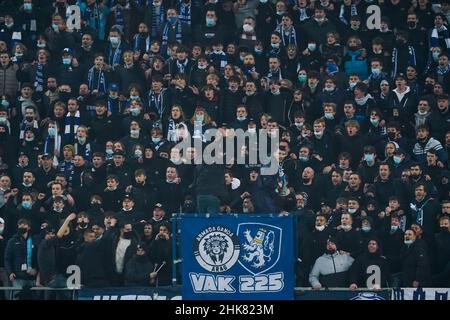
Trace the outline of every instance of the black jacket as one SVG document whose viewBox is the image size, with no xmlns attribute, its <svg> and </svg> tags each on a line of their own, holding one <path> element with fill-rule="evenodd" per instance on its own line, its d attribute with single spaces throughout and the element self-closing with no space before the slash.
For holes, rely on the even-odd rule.
<svg viewBox="0 0 450 320">
<path fill-rule="evenodd" d="M 8 276 L 12 273 L 15 274 L 17 279 L 31 280 L 35 278 L 26 273 L 26 270 L 22 270 L 22 266 L 25 265 L 29 268 L 37 269 L 37 256 L 38 244 L 37 238 L 31 238 L 32 246 L 32 262 L 31 266 L 27 266 L 27 243 L 30 236 L 25 239 L 24 237 L 16 234 L 8 241 L 5 251 L 5 257 L 4 261 L 5 265 L 5 270 Z"/>
<path fill-rule="evenodd" d="M 142 287 L 150 285 L 150 274 L 154 269 L 154 264 L 145 256 L 141 257 L 136 255 L 134 255 L 127 263 L 125 267 L 124 274 L 125 286 L 136 287 Z"/>
<path fill-rule="evenodd" d="M 402 265 L 402 285 L 406 287 L 412 287 L 414 281 L 418 281 L 421 287 L 425 287 L 429 285 L 430 277 L 430 265 L 427 253 L 423 244 L 422 245 L 418 239 L 414 243 L 409 246 L 404 245 L 401 257 Z"/>
<path fill-rule="evenodd" d="M 363 241 L 360 234 L 357 230 L 353 228 L 349 231 L 339 230 L 336 234 L 336 238 L 338 250 L 342 250 L 350 253 L 353 258 L 357 258 L 362 251 L 362 247 Z"/>
<path fill-rule="evenodd" d="M 374 266 L 379 266 L 381 273 L 381 278 L 380 287 L 384 288 L 388 286 L 387 282 L 390 274 L 389 271 L 389 265 L 385 257 L 381 256 L 379 252 L 374 253 L 370 253 L 366 251 L 359 256 L 354 262 L 350 268 L 349 273 L 349 279 L 350 284 L 355 283 L 359 286 L 357 287 L 366 288 L 367 286 L 367 281 L 373 272 L 369 267 Z"/>
</svg>

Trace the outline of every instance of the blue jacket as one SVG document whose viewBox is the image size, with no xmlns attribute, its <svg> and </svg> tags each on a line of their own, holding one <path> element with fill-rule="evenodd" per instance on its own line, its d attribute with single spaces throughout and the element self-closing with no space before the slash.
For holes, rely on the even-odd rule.
<svg viewBox="0 0 450 320">
<path fill-rule="evenodd" d="M 22 266 L 26 264 L 28 268 L 37 268 L 37 256 L 38 244 L 36 238 L 32 238 L 32 260 L 31 267 L 27 265 L 27 240 L 20 236 L 16 234 L 8 241 L 5 251 L 5 257 L 4 261 L 5 265 L 5 269 L 8 276 L 12 273 L 14 273 L 18 279 L 23 279 L 30 280 L 35 278 L 26 273 L 26 270 L 22 271 Z"/>
</svg>

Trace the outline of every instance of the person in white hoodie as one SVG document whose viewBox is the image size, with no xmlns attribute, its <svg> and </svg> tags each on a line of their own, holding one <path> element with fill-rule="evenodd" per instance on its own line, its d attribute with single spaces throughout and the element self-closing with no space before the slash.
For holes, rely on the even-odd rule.
<svg viewBox="0 0 450 320">
<path fill-rule="evenodd" d="M 340 254 L 337 248 L 336 239 L 330 238 L 327 242 L 326 247 L 328 251 L 317 259 L 309 275 L 309 281 L 313 289 L 318 290 L 322 288 L 333 287 L 343 287 L 348 286 L 348 271 L 355 260 L 348 254 Z"/>
</svg>

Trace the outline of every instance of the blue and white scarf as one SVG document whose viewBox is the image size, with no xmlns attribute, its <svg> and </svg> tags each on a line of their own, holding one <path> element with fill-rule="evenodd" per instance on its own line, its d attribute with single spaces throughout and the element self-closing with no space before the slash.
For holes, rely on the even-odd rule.
<svg viewBox="0 0 450 320">
<path fill-rule="evenodd" d="M 139 33 L 134 36 L 134 51 L 138 51 L 145 52 L 145 53 L 149 52 L 151 43 L 150 35 L 148 35 L 145 39 L 145 49 L 144 48 L 142 44 L 143 44 L 144 37 L 142 37 Z M 143 48 L 144 50 L 142 50 Z"/>
<path fill-rule="evenodd" d="M 398 64 L 398 60 L 397 54 L 398 56 L 398 52 L 397 48 L 394 47 L 392 53 L 392 72 L 391 74 L 394 78 L 397 73 Z M 408 46 L 408 64 L 411 65 L 416 66 L 416 57 L 414 48 L 412 46 Z"/>
<path fill-rule="evenodd" d="M 184 3 L 180 2 L 178 6 L 179 17 L 178 15 L 178 17 L 180 21 L 185 23 L 189 25 L 190 27 L 191 23 L 191 5 L 190 3 L 186 5 Z"/>
<path fill-rule="evenodd" d="M 164 111 L 164 99 L 163 95 L 164 89 L 158 94 L 154 93 L 155 92 L 150 91 L 149 96 L 149 105 L 151 111 L 152 109 L 152 105 L 157 112 L 161 119 Z"/>
<path fill-rule="evenodd" d="M 93 6 L 94 7 L 88 6 L 86 6 L 84 13 L 84 17 L 83 17 L 85 21 L 94 21 L 94 25 L 93 26 L 91 25 L 89 26 L 96 30 L 100 30 L 100 14 L 99 10 L 98 5 L 96 2 Z"/>
<path fill-rule="evenodd" d="M 24 139 L 25 135 L 25 130 L 30 127 L 33 127 L 33 129 L 38 130 L 39 128 L 39 126 L 37 120 L 33 120 L 32 124 L 28 123 L 25 119 L 21 124 L 20 126 L 20 130 L 19 139 L 22 140 Z"/>
<path fill-rule="evenodd" d="M 433 28 L 431 35 L 431 47 L 438 47 L 439 45 L 439 33 L 443 33 L 444 38 L 447 50 L 448 49 L 450 49 L 450 38 L 448 30 L 443 24 L 439 29 L 439 31 L 437 27 Z"/>
<path fill-rule="evenodd" d="M 94 67 L 96 66 L 93 66 L 88 72 L 88 84 L 89 88 L 91 91 L 96 90 L 102 95 L 106 93 L 106 84 L 104 71 L 101 69 L 99 70 Z M 97 74 L 97 82 L 96 84 L 94 83 L 96 78 L 96 72 Z"/>
<path fill-rule="evenodd" d="M 217 53 L 213 51 L 210 55 L 210 59 L 213 63 L 218 60 L 220 61 L 219 66 L 221 72 L 223 72 L 225 67 L 228 63 L 227 59 L 227 55 L 222 51 L 221 51 Z"/>
<path fill-rule="evenodd" d="M 109 65 L 114 66 L 112 65 L 120 64 L 121 61 L 122 51 L 121 43 L 119 43 L 119 45 L 114 49 L 111 44 L 110 44 L 108 48 L 109 56 L 108 61 Z"/>
<path fill-rule="evenodd" d="M 440 75 L 444 75 L 450 72 L 450 64 L 444 67 L 442 67 L 438 65 L 436 69 L 437 74 Z"/>
<path fill-rule="evenodd" d="M 147 2 L 147 6 L 152 8 L 152 33 L 151 31 L 152 36 L 156 36 L 158 31 L 163 23 L 164 22 L 164 18 L 165 12 L 163 4 L 161 3 L 159 10 L 161 11 L 157 15 L 156 8 L 152 3 L 152 0 L 148 0 Z"/>
<path fill-rule="evenodd" d="M 44 68 L 45 64 L 38 63 L 37 66 L 35 81 L 35 90 L 38 92 L 42 92 L 44 88 Z"/>
<path fill-rule="evenodd" d="M 120 26 L 124 27 L 125 23 L 124 22 L 124 16 L 123 12 L 124 8 L 120 5 L 117 5 L 115 9 L 115 15 L 116 25 L 120 25 Z"/>
<path fill-rule="evenodd" d="M 77 130 L 80 124 L 80 112 L 78 109 L 74 116 L 73 116 L 69 113 L 68 112 L 65 118 L 65 129 L 64 133 L 65 141 L 70 141 L 70 142 L 74 141 L 76 133 Z"/>
<path fill-rule="evenodd" d="M 339 18 L 341 22 L 345 24 L 345 25 L 349 25 L 349 20 L 348 22 L 345 16 L 346 14 L 346 9 L 349 7 L 343 4 L 342 3 L 340 10 Z M 350 9 L 350 16 L 354 16 L 358 15 L 357 9 L 355 4 L 351 4 Z"/>
<path fill-rule="evenodd" d="M 182 31 L 181 22 L 177 21 L 175 26 L 173 26 L 168 23 L 167 22 L 165 26 L 162 35 L 162 39 L 161 52 L 164 54 L 168 53 L 167 52 L 168 40 L 168 36 L 169 28 L 170 28 L 174 29 L 176 33 L 175 37 L 177 42 L 180 43 L 182 42 Z"/>
<path fill-rule="evenodd" d="M 297 46 L 296 30 L 295 30 L 294 26 L 291 26 L 290 30 L 287 32 L 289 33 L 287 37 L 288 38 L 288 42 L 287 44 L 286 41 L 286 31 L 283 26 L 280 26 L 279 31 L 280 32 L 283 46 L 286 47 L 287 45 L 288 44 L 294 44 Z"/>
<path fill-rule="evenodd" d="M 306 8 L 300 8 L 298 9 L 299 11 L 299 21 L 302 22 L 310 18 L 310 16 L 308 16 L 308 13 Z"/>
</svg>

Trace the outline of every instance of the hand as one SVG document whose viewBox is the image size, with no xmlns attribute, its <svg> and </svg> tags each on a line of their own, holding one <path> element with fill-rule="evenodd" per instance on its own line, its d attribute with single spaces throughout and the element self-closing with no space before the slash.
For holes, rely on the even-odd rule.
<svg viewBox="0 0 450 320">
<path fill-rule="evenodd" d="M 246 198 L 244 197 L 249 197 L 250 195 L 250 193 L 248 192 L 244 192 L 241 196 L 242 199 Z"/>
<path fill-rule="evenodd" d="M 428 175 L 424 175 L 425 180 L 427 181 L 431 181 L 431 177 Z"/>
<path fill-rule="evenodd" d="M 151 120 L 150 115 L 147 113 L 145 113 L 144 116 L 144 120 Z"/>
<path fill-rule="evenodd" d="M 385 213 L 386 212 L 382 211 L 378 214 L 378 218 L 381 219 L 383 219 L 385 217 Z"/>
<path fill-rule="evenodd" d="M 413 286 L 414 288 L 418 288 L 419 286 L 419 281 L 413 281 Z"/>
<path fill-rule="evenodd" d="M 198 95 L 199 93 L 199 89 L 195 86 L 189 86 L 189 87 L 195 95 Z"/>
<path fill-rule="evenodd" d="M 37 270 L 33 268 L 31 268 L 27 270 L 27 274 L 32 275 L 30 276 L 35 276 L 37 274 Z"/>
<path fill-rule="evenodd" d="M 76 58 L 72 58 L 72 66 L 74 67 L 78 67 L 79 65 L 79 63 L 77 59 Z"/>
<path fill-rule="evenodd" d="M 93 96 L 94 95 L 97 95 L 98 94 L 98 90 L 96 89 L 92 91 Z"/>
<path fill-rule="evenodd" d="M 386 207 L 385 212 L 386 214 L 390 214 L 392 210 L 390 207 Z"/>
<path fill-rule="evenodd" d="M 157 276 L 157 272 L 152 272 L 149 274 L 150 278 L 151 279 L 155 279 Z"/>
<path fill-rule="evenodd" d="M 181 178 L 179 177 L 175 179 L 175 183 L 178 184 L 182 183 L 181 182 Z"/>
<path fill-rule="evenodd" d="M 127 192 L 125 193 L 130 193 L 132 189 L 132 185 L 128 185 L 130 186 L 127 186 L 125 190 Z"/>
<path fill-rule="evenodd" d="M 350 290 L 355 290 L 359 287 L 354 283 L 352 283 L 349 287 Z"/>
<path fill-rule="evenodd" d="M 77 218 L 77 214 L 76 213 L 72 213 L 65 219 L 68 221 L 72 221 L 76 219 Z"/>
<path fill-rule="evenodd" d="M 320 283 L 319 283 L 313 286 L 314 291 L 315 290 L 320 290 L 322 287 Z"/>
<path fill-rule="evenodd" d="M 15 197 L 15 195 L 16 197 L 19 191 L 17 188 L 13 188 L 11 191 L 11 195 Z"/>
<path fill-rule="evenodd" d="M 9 276 L 10 283 L 11 282 L 12 282 L 16 279 L 16 275 L 13 273 L 12 272 Z"/>
<path fill-rule="evenodd" d="M 37 198 L 39 199 L 37 200 L 43 200 L 45 198 L 45 194 L 43 193 L 39 193 Z"/>
<path fill-rule="evenodd" d="M 139 51 L 135 51 L 133 55 L 133 59 L 136 61 L 139 59 L 140 55 L 140 51 L 138 50 Z"/>
</svg>

